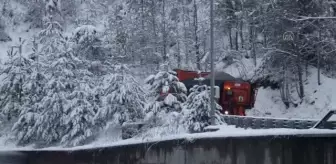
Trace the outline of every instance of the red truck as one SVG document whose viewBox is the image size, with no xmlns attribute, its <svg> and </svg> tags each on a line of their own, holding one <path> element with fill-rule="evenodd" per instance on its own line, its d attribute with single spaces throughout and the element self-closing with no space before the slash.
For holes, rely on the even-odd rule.
<svg viewBox="0 0 336 164">
<path fill-rule="evenodd" d="M 256 86 L 247 81 L 241 80 L 243 79 L 236 78 L 224 72 L 215 72 L 215 85 L 217 89 L 217 103 L 221 105 L 223 110 L 222 113 L 224 114 L 245 116 L 245 110 L 253 108 L 255 103 L 256 95 Z M 198 71 L 190 71 L 178 69 L 173 70 L 177 73 L 177 76 L 181 82 L 185 84 L 185 85 L 188 90 L 195 85 L 198 84 L 198 81 L 194 79 L 199 77 Z M 211 72 L 201 72 L 200 74 L 204 79 L 203 84 L 210 86 L 211 76 Z"/>
</svg>

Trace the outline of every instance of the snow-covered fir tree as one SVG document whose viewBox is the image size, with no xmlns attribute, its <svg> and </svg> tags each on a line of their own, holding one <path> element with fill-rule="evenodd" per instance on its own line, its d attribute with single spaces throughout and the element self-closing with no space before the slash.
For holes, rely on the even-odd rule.
<svg viewBox="0 0 336 164">
<path fill-rule="evenodd" d="M 47 83 L 45 87 L 46 93 L 41 102 L 41 107 L 43 110 L 35 125 L 37 129 L 36 137 L 37 137 L 40 145 L 44 146 L 58 143 L 66 132 L 64 126 L 65 112 L 69 107 L 69 101 L 66 97 L 74 90 L 75 86 L 75 75 L 76 63 L 80 61 L 74 56 L 72 51 L 66 38 L 63 37 L 59 23 L 51 21 L 47 23 L 48 27 L 40 33 L 41 41 L 44 41 L 43 47 L 41 49 L 41 53 L 45 55 L 44 60 L 46 67 L 44 71 L 48 79 Z"/>
<path fill-rule="evenodd" d="M 161 115 L 164 117 L 164 113 L 175 112 L 180 112 L 182 109 L 182 103 L 186 101 L 187 95 L 187 90 L 184 84 L 180 82 L 176 75 L 176 72 L 172 71 L 161 71 L 154 75 L 149 76 L 146 80 L 146 83 L 149 87 L 149 97 L 153 100 L 146 106 L 147 120 L 152 118 L 156 119 L 156 117 L 162 117 L 158 115 Z"/>
<path fill-rule="evenodd" d="M 75 65 L 72 60 L 73 58 L 71 52 L 64 52 L 59 54 L 58 59 L 56 58 L 49 69 L 50 73 L 50 78 L 46 86 L 47 94 L 42 100 L 43 110 L 42 115 L 38 120 L 36 125 L 38 129 L 38 135 L 45 144 L 50 144 L 54 142 L 58 142 L 63 136 L 65 132 L 64 125 L 65 113 L 69 106 L 69 101 L 67 97 L 69 93 L 73 92 L 75 86 L 74 79 L 75 74 L 74 73 Z"/>
<path fill-rule="evenodd" d="M 66 40 L 62 33 L 63 29 L 59 22 L 55 21 L 54 21 L 52 16 L 49 16 L 44 25 L 45 28 L 43 29 L 38 33 L 37 42 L 42 45 L 40 51 L 44 57 L 40 59 L 41 61 L 45 63 L 50 62 L 50 59 L 56 58 L 59 56 L 55 54 L 61 54 L 59 53 L 64 52 L 64 45 Z"/>
<path fill-rule="evenodd" d="M 75 146 L 82 145 L 94 139 L 94 137 L 97 133 L 95 130 L 94 122 L 94 118 L 95 114 L 94 107 L 88 100 L 91 92 L 92 92 L 90 87 L 87 83 L 83 82 L 83 83 L 76 84 L 76 87 L 73 93 L 72 92 L 69 96 L 70 103 L 65 112 L 65 115 L 62 123 L 65 128 L 64 136 L 62 138 L 61 143 L 67 146 Z"/>
<path fill-rule="evenodd" d="M 18 50 L 14 47 L 7 51 L 7 54 L 9 58 L 7 62 L 5 62 L 0 74 L 4 77 L 1 83 L 0 94 L 0 100 L 1 98 L 0 107 L 0 114 L 7 118 L 3 118 L 9 121 L 14 118 L 17 118 L 20 112 L 22 105 L 24 95 L 23 90 L 23 85 L 24 81 L 28 78 L 30 64 L 31 64 L 29 60 L 22 55 L 22 49 L 23 43 L 22 41 L 18 47 L 20 49 Z"/>
<path fill-rule="evenodd" d="M 94 117 L 97 111 L 97 105 L 100 105 L 95 100 L 95 92 L 96 87 L 93 85 L 92 80 L 93 74 L 86 69 L 86 68 L 82 66 L 85 62 L 81 60 L 77 59 L 76 65 L 74 72 L 76 77 L 72 81 L 75 86 L 73 92 L 69 93 L 67 97 L 69 101 L 69 105 L 66 109 L 63 123 L 65 128 L 65 134 L 62 138 L 61 143 L 67 146 L 75 146 L 82 145 L 93 140 L 97 133 L 94 123 Z"/>
<path fill-rule="evenodd" d="M 99 110 L 97 114 L 96 119 L 97 123 L 104 123 L 104 124 L 108 121 L 112 121 L 113 123 L 122 125 L 125 122 L 135 122 L 143 119 L 144 115 L 145 93 L 143 89 L 139 83 L 135 79 L 132 75 L 131 71 L 127 67 L 126 65 L 120 65 L 115 67 L 114 73 L 106 77 L 108 77 L 104 95 L 105 96 L 104 103 L 104 107 Z"/>
<path fill-rule="evenodd" d="M 202 85 L 202 82 L 203 78 L 198 78 L 201 84 L 193 86 L 190 90 L 191 93 L 189 95 L 186 102 L 184 104 L 183 111 L 182 113 L 184 118 L 182 120 L 183 124 L 185 125 L 189 132 L 193 133 L 194 132 L 200 132 L 204 131 L 204 128 L 210 125 L 211 125 L 211 103 L 210 94 L 211 90 L 209 86 L 205 85 Z M 223 123 L 220 111 L 222 109 L 220 105 L 215 102 L 215 118 L 216 124 L 221 124 Z"/>
<path fill-rule="evenodd" d="M 46 78 L 41 69 L 44 68 L 44 64 L 39 59 L 41 58 L 37 43 L 34 38 L 33 43 L 33 52 L 30 56 L 29 54 L 32 65 L 29 68 L 29 73 L 27 74 L 28 78 L 24 82 L 23 88 L 23 92 L 25 96 L 23 100 L 23 104 L 20 113 L 18 121 L 13 125 L 12 129 L 15 139 L 19 145 L 30 144 L 28 143 L 36 142 L 36 131 L 35 124 L 37 120 L 40 116 L 42 110 L 41 107 L 41 101 L 46 93 L 45 86 L 47 78 Z"/>
</svg>

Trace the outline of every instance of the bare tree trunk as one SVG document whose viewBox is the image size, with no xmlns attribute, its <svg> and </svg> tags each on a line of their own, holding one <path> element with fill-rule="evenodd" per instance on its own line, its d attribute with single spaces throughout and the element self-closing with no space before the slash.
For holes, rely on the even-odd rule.
<svg viewBox="0 0 336 164">
<path fill-rule="evenodd" d="M 153 33 L 154 39 L 153 37 L 154 43 L 154 54 L 156 55 L 158 53 L 157 44 L 157 37 L 156 22 L 156 18 L 155 20 L 156 15 L 156 11 L 155 0 L 152 0 L 151 2 L 152 8 L 151 6 L 152 10 L 152 19 Z M 157 69 L 159 69 L 160 64 L 158 59 L 156 62 L 157 65 Z"/>
<path fill-rule="evenodd" d="M 280 89 L 281 98 L 283 102 L 288 109 L 289 105 L 289 94 L 288 94 L 289 92 L 288 87 L 287 72 L 287 68 L 286 63 L 282 68 L 283 73 L 282 74 L 283 77 L 282 78 L 284 79 Z"/>
<path fill-rule="evenodd" d="M 140 44 L 142 48 L 145 47 L 146 43 L 144 42 L 146 42 L 144 38 L 145 33 L 144 20 L 144 0 L 141 0 L 141 37 Z M 145 51 L 147 51 L 145 50 L 143 51 L 141 51 L 140 62 L 142 64 L 144 64 L 144 57 L 146 57 L 147 56 Z"/>
<path fill-rule="evenodd" d="M 177 46 L 178 50 L 177 56 L 178 64 L 178 68 L 181 68 L 182 63 L 181 56 L 180 47 L 180 43 L 178 40 L 177 44 L 178 48 Z"/>
<path fill-rule="evenodd" d="M 19 104 L 21 107 L 22 103 L 23 93 L 22 94 L 23 88 L 23 82 L 22 69 L 23 65 L 22 67 L 22 49 L 23 41 L 20 36 L 19 39 L 20 44 L 18 48 L 19 48 L 20 62 L 19 77 L 20 86 L 19 87 Z"/>
<path fill-rule="evenodd" d="M 163 25 L 162 34 L 163 39 L 162 37 L 163 41 L 163 61 L 166 62 L 167 62 L 168 58 L 167 57 L 167 38 L 166 27 L 165 12 L 165 0 L 163 0 L 162 9 L 162 17 L 163 23 L 162 21 Z"/>
<path fill-rule="evenodd" d="M 142 31 L 144 31 L 144 0 L 141 0 L 141 20 L 142 18 L 141 23 Z"/>
<path fill-rule="evenodd" d="M 181 68 L 182 62 L 180 48 L 180 38 L 179 40 L 180 36 L 178 22 L 179 21 L 175 21 L 176 30 L 176 34 L 177 48 L 177 58 L 178 66 L 176 67 Z"/>
<path fill-rule="evenodd" d="M 240 24 L 240 36 L 241 44 L 241 48 L 244 49 L 244 42 L 243 29 L 243 22 L 241 19 Z"/>
<path fill-rule="evenodd" d="M 208 69 L 208 65 L 206 61 L 207 61 L 206 58 L 206 53 L 207 55 L 206 51 L 207 43 L 206 45 L 207 41 L 206 32 L 204 32 L 203 40 L 204 38 L 203 43 L 203 50 L 202 59 L 200 59 L 204 62 L 202 63 L 203 67 L 203 70 L 207 70 Z"/>
<path fill-rule="evenodd" d="M 188 42 L 187 33 L 187 29 L 185 25 L 185 21 L 184 24 L 184 39 L 185 53 L 185 62 L 186 66 L 188 66 L 190 62 L 189 46 Z"/>
<path fill-rule="evenodd" d="M 189 45 L 187 41 L 188 41 L 187 37 L 187 33 L 186 20 L 186 13 L 185 4 L 184 2 L 183 11 L 183 21 L 184 37 L 184 41 L 185 53 L 184 51 L 185 55 L 185 65 L 188 66 L 189 62 L 189 48 L 188 44 Z"/>
<path fill-rule="evenodd" d="M 320 58 L 321 55 L 320 50 L 318 47 L 317 54 L 318 52 L 317 57 L 318 59 L 317 60 L 318 74 L 318 78 L 317 76 L 318 80 L 318 85 L 321 85 L 321 77 L 320 76 L 321 72 L 320 74 L 321 69 Z M 321 39 L 321 32 L 319 29 L 319 35 L 318 38 L 320 42 Z"/>
<path fill-rule="evenodd" d="M 264 37 L 263 38 L 263 45 L 266 49 L 267 45 L 267 33 L 265 32 L 266 24 L 266 20 L 264 16 L 262 15 L 267 14 L 263 12 L 263 9 L 261 5 L 259 9 L 260 11 L 260 15 L 258 15 L 262 17 L 262 24 L 263 32 L 262 33 Z"/>
<path fill-rule="evenodd" d="M 251 47 L 250 45 L 251 56 L 253 57 L 253 61 L 255 66 L 257 65 L 256 60 L 255 44 L 255 35 L 253 23 L 250 23 L 249 31 L 250 35 L 250 41 Z"/>
<path fill-rule="evenodd" d="M 239 46 L 238 42 L 239 34 L 238 30 L 239 28 L 239 22 L 237 22 L 235 30 L 235 50 L 238 51 L 239 50 Z"/>
<path fill-rule="evenodd" d="M 201 70 L 201 58 L 199 48 L 198 37 L 197 33 L 198 29 L 198 22 L 197 7 L 196 0 L 194 0 L 194 17 L 193 15 L 194 19 L 194 40 L 195 38 L 194 43 L 195 41 L 194 46 L 196 55 L 196 59 L 197 69 L 200 70 Z"/>
<path fill-rule="evenodd" d="M 306 82 L 308 79 L 308 75 L 309 73 L 308 68 L 309 64 L 307 59 L 305 62 L 305 70 L 306 80 L 305 78 Z"/>
<path fill-rule="evenodd" d="M 304 92 L 303 77 L 303 73 L 301 61 L 300 55 L 298 55 L 296 64 L 297 68 L 297 73 L 299 80 L 299 96 L 301 99 L 302 100 L 304 96 Z"/>
<path fill-rule="evenodd" d="M 232 32 L 232 28 L 230 25 L 229 30 L 229 35 L 230 49 L 232 50 L 233 49 L 233 45 Z"/>
</svg>

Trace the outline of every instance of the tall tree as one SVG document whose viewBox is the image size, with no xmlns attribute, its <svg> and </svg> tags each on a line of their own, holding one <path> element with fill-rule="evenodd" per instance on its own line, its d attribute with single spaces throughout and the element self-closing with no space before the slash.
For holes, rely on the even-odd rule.
<svg viewBox="0 0 336 164">
<path fill-rule="evenodd" d="M 23 56 L 22 51 L 22 47 L 25 41 L 23 41 L 17 46 L 13 46 L 7 53 L 9 60 L 5 63 L 1 73 L 4 77 L 1 87 L 0 95 L 1 99 L 0 108 L 1 114 L 6 116 L 6 118 L 8 121 L 14 118 L 15 120 L 18 116 L 21 108 L 23 104 L 24 95 L 23 90 L 23 86 L 24 82 L 28 77 L 30 64 L 31 64 L 29 60 Z"/>
<path fill-rule="evenodd" d="M 99 123 L 105 124 L 110 121 L 116 124 L 120 124 L 121 125 L 126 122 L 134 122 L 142 120 L 144 117 L 145 93 L 143 89 L 133 76 L 131 71 L 124 65 L 120 65 L 115 67 L 113 74 L 110 74 L 107 80 L 107 84 L 104 95 L 105 96 L 104 103 L 104 107 L 99 110 L 96 116 L 95 120 Z"/>
<path fill-rule="evenodd" d="M 30 144 L 34 142 L 38 141 L 36 137 L 36 129 L 35 124 L 38 119 L 41 115 L 42 107 L 40 103 L 44 96 L 46 96 L 46 92 L 45 88 L 47 77 L 43 73 L 42 69 L 45 68 L 42 63 L 40 59 L 41 59 L 41 55 L 39 51 L 38 45 L 35 39 L 33 41 L 33 53 L 29 55 L 29 60 L 31 64 L 27 69 L 29 70 L 27 73 L 28 78 L 24 81 L 23 88 L 23 93 L 25 96 L 22 103 L 23 104 L 21 108 L 19 118 L 15 124 L 13 125 L 12 130 L 16 139 L 18 145 Z"/>
</svg>

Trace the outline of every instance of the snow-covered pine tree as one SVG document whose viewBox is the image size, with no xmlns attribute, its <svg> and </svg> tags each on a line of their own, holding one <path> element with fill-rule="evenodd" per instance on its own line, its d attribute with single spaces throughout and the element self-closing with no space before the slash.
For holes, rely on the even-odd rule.
<svg viewBox="0 0 336 164">
<path fill-rule="evenodd" d="M 20 112 L 22 105 L 23 96 L 24 96 L 22 88 L 23 88 L 23 83 L 27 78 L 29 73 L 27 68 L 29 68 L 31 63 L 28 59 L 22 56 L 21 52 L 23 42 L 22 41 L 18 47 L 20 51 L 16 51 L 13 47 L 7 51 L 7 53 L 9 60 L 5 62 L 3 67 L 1 71 L 1 76 L 5 77 L 1 83 L 0 94 L 0 111 L 1 115 L 5 116 L 7 121 L 9 121 L 13 118 L 17 118 Z"/>
<path fill-rule="evenodd" d="M 187 90 L 184 84 L 180 82 L 176 75 L 176 72 L 172 71 L 161 71 L 154 75 L 149 76 L 146 80 L 146 83 L 149 87 L 149 97 L 152 98 L 152 102 L 149 103 L 146 108 L 147 118 L 145 119 L 155 119 L 161 115 L 164 117 L 164 113 L 173 112 L 180 112 L 182 109 L 182 103 L 186 101 L 187 95 Z"/>
<path fill-rule="evenodd" d="M 202 85 L 202 82 L 203 78 L 198 78 L 201 84 L 193 86 L 190 90 L 191 93 L 189 95 L 186 102 L 184 103 L 183 110 L 182 115 L 183 113 L 183 119 L 182 121 L 183 123 L 191 133 L 204 131 L 204 127 L 211 125 L 211 103 L 210 94 L 211 90 L 209 86 L 205 85 Z M 220 105 L 215 102 L 216 111 L 215 112 L 215 118 L 216 124 L 221 124 L 223 123 L 220 111 L 222 109 Z"/>
<path fill-rule="evenodd" d="M 45 28 L 38 33 L 38 43 L 43 45 L 40 50 L 42 56 L 45 56 L 40 60 L 44 60 L 43 63 L 47 63 L 50 62 L 50 59 L 59 57 L 58 56 L 53 54 L 59 54 L 63 52 L 64 52 L 64 45 L 66 40 L 65 39 L 62 33 L 63 29 L 61 25 L 56 21 L 53 20 L 52 16 L 50 16 L 46 21 L 44 25 Z"/>
<path fill-rule="evenodd" d="M 76 68 L 87 73 L 84 74 L 90 74 L 90 77 L 84 76 L 82 77 L 89 77 L 85 80 L 91 85 L 91 91 L 88 98 L 90 103 L 93 107 L 96 114 L 103 104 L 103 91 L 104 85 L 103 87 L 104 76 L 111 71 L 112 64 L 109 62 L 109 58 L 106 54 L 105 49 L 100 38 L 99 31 L 95 26 L 91 25 L 81 25 L 74 30 L 71 40 L 74 43 L 72 47 L 75 53 L 75 56 L 83 62 Z"/>
<path fill-rule="evenodd" d="M 35 124 L 37 120 L 40 116 L 42 110 L 40 102 L 46 94 L 46 90 L 44 90 L 47 78 L 46 78 L 41 69 L 44 68 L 43 64 L 39 59 L 41 58 L 37 43 L 34 38 L 33 43 L 33 52 L 30 56 L 29 54 L 32 65 L 29 68 L 29 73 L 26 75 L 28 76 L 23 85 L 23 92 L 25 96 L 23 100 L 23 104 L 20 113 L 18 121 L 13 125 L 12 129 L 13 135 L 18 145 L 22 145 L 29 144 L 35 142 L 37 138 Z"/>
<path fill-rule="evenodd" d="M 120 65 L 115 67 L 113 74 L 109 75 L 107 81 L 107 87 L 104 94 L 105 96 L 104 107 L 99 110 L 96 117 L 96 122 L 106 124 L 107 121 L 115 122 L 113 123 L 122 125 L 125 122 L 135 122 L 143 119 L 144 115 L 145 93 L 143 89 L 140 84 L 136 81 L 131 72 L 126 65 Z"/>
<path fill-rule="evenodd" d="M 57 56 L 51 64 L 48 70 L 50 78 L 46 86 L 47 94 L 42 100 L 43 110 L 42 115 L 39 119 L 36 125 L 38 129 L 37 131 L 39 136 L 41 137 L 40 140 L 44 144 L 51 144 L 58 141 L 62 138 L 65 133 L 65 122 L 66 117 L 65 113 L 69 106 L 69 101 L 66 97 L 73 91 L 75 87 L 75 76 L 74 72 L 75 68 L 74 58 L 72 52 L 66 51 L 59 54 L 54 54 Z M 67 49 L 63 46 L 64 50 Z"/>
<path fill-rule="evenodd" d="M 96 132 L 95 133 L 94 119 L 95 114 L 94 107 L 88 100 L 88 96 L 89 98 L 91 92 L 92 92 L 90 87 L 87 83 L 83 82 L 76 85 L 74 92 L 70 94 L 69 98 L 70 100 L 70 104 L 65 112 L 64 120 L 63 122 L 65 129 L 65 134 L 62 138 L 61 143 L 67 146 L 75 146 L 82 145 L 93 140 L 95 136 Z"/>
<path fill-rule="evenodd" d="M 39 143 L 36 143 L 40 146 L 46 146 L 58 143 L 65 134 L 66 130 L 64 122 L 66 117 L 65 113 L 69 106 L 69 102 L 67 96 L 72 93 L 75 87 L 75 75 L 76 63 L 80 61 L 74 56 L 72 51 L 66 38 L 63 37 L 61 30 L 62 28 L 59 23 L 50 20 L 47 24 L 47 28 L 41 31 L 40 36 L 40 40 L 43 44 L 41 51 L 46 66 L 43 70 L 48 79 L 45 87 L 46 93 L 41 102 L 41 109 L 43 109 L 40 116 L 36 122 L 34 128 L 36 128 L 36 136 Z"/>
<path fill-rule="evenodd" d="M 96 89 L 96 86 L 92 85 L 92 80 L 93 74 L 83 67 L 84 61 L 77 59 L 76 65 L 76 69 L 74 72 L 76 77 L 71 81 L 76 85 L 72 93 L 69 93 L 68 99 L 70 103 L 68 107 L 66 108 L 64 118 L 65 135 L 62 137 L 61 144 L 65 144 L 67 146 L 75 146 L 82 145 L 91 141 L 94 139 L 97 132 L 94 123 L 94 117 L 96 113 L 97 109 L 96 108 L 97 102 L 95 102 L 93 97 L 95 94 L 94 90 Z"/>
</svg>

